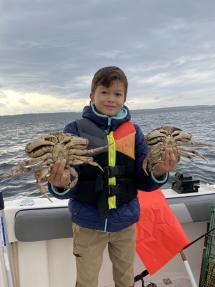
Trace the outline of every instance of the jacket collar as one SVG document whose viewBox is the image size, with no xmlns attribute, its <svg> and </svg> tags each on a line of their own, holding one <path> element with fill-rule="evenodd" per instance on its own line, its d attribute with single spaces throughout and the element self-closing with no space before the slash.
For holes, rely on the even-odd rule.
<svg viewBox="0 0 215 287">
<path fill-rule="evenodd" d="M 122 123 L 130 120 L 131 118 L 129 110 L 126 106 L 123 106 L 123 107 L 119 113 L 115 116 L 109 116 L 101 114 L 97 111 L 96 111 L 95 107 L 92 103 L 88 106 L 85 106 L 83 110 L 82 116 L 83 118 L 87 118 L 94 122 L 96 124 L 103 129 L 107 130 L 108 131 L 112 131 L 114 130 Z"/>
</svg>

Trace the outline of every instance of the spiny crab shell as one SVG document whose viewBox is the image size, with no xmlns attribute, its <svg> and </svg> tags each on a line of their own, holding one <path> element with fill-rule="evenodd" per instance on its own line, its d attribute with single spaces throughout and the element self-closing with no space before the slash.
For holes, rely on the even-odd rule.
<svg viewBox="0 0 215 287">
<path fill-rule="evenodd" d="M 196 151 L 190 148 L 189 146 L 203 146 L 214 147 L 214 145 L 209 144 L 201 142 L 192 141 L 192 134 L 184 131 L 182 129 L 172 126 L 162 126 L 164 127 L 157 128 L 148 133 L 145 137 L 145 143 L 150 147 L 150 151 L 143 163 L 143 168 L 146 173 L 151 172 L 153 168 L 161 159 L 162 154 L 166 148 L 176 148 L 180 159 L 180 157 L 185 157 L 192 161 L 194 157 L 198 157 L 203 159 L 207 161 L 203 155 Z"/>
<path fill-rule="evenodd" d="M 73 178 L 68 187 L 71 188 L 75 186 L 78 180 L 78 175 L 74 167 L 76 165 L 85 164 L 89 164 L 97 167 L 103 169 L 94 161 L 92 156 L 105 150 L 107 150 L 107 146 L 103 147 L 99 147 L 94 149 L 87 149 L 88 141 L 87 139 L 66 133 L 56 132 L 54 133 L 46 134 L 34 140 L 26 145 L 25 150 L 27 154 L 31 159 L 27 160 L 16 165 L 11 171 L 9 177 L 19 176 L 33 170 L 39 191 L 43 193 L 47 196 L 46 190 L 42 183 L 47 180 L 50 174 L 52 166 L 54 165 L 57 160 L 61 160 L 65 159 L 66 161 L 65 169 L 69 170 L 72 177 Z"/>
</svg>

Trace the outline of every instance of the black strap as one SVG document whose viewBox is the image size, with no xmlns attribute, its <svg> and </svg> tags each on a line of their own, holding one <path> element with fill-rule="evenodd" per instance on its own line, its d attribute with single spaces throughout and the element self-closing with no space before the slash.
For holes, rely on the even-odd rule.
<svg viewBox="0 0 215 287">
<path fill-rule="evenodd" d="M 137 197 L 137 190 L 135 185 L 132 180 L 127 180 L 127 182 L 125 182 L 112 186 L 109 185 L 105 187 L 105 192 L 101 192 L 101 197 L 98 202 L 98 207 L 100 211 L 101 216 L 104 217 L 108 215 L 109 209 L 108 202 L 108 198 L 115 195 L 116 197 L 116 206 L 117 208 L 123 205 L 128 203 L 133 199 Z"/>
<path fill-rule="evenodd" d="M 109 196 L 107 197 L 116 196 L 114 195 L 118 196 L 121 190 L 122 193 L 124 188 L 124 183 L 122 186 L 122 184 L 119 184 L 115 185 L 107 185 L 105 188 L 105 193 Z"/>
<path fill-rule="evenodd" d="M 139 274 L 134 277 L 134 282 L 141 281 L 142 285 L 142 287 L 146 286 L 144 284 L 144 280 L 143 278 L 149 274 L 147 270 L 144 270 L 143 272 Z M 154 283 L 150 282 L 146 287 L 159 287 Z"/>
<path fill-rule="evenodd" d="M 104 167 L 104 178 L 117 177 L 121 177 L 125 175 L 126 171 L 126 167 L 122 165 L 117 165 L 113 167 L 109 166 Z"/>
<path fill-rule="evenodd" d="M 136 282 L 140 280 L 142 281 L 144 279 L 142 278 L 146 276 L 150 273 L 146 270 L 143 271 L 143 272 L 139 274 L 134 277 L 134 282 Z"/>
<path fill-rule="evenodd" d="M 1 191 L 0 194 L 0 210 L 3 210 L 4 208 L 4 204 L 3 195 Z"/>
</svg>

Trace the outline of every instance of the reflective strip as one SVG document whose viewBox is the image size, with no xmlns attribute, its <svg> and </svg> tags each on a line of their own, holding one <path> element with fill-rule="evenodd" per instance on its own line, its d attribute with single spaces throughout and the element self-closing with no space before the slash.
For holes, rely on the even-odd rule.
<svg viewBox="0 0 215 287">
<path fill-rule="evenodd" d="M 108 145 L 108 165 L 112 167 L 114 167 L 116 163 L 116 144 L 113 136 L 113 132 L 111 132 L 107 135 Z M 108 198 L 108 202 L 109 208 L 110 209 L 116 208 L 116 196 L 112 196 Z M 116 185 L 116 178 L 114 177 L 112 177 L 108 179 L 108 185 Z"/>
<path fill-rule="evenodd" d="M 109 209 L 115 209 L 116 207 L 116 196 L 115 195 L 110 197 L 109 196 L 108 201 Z"/>
</svg>

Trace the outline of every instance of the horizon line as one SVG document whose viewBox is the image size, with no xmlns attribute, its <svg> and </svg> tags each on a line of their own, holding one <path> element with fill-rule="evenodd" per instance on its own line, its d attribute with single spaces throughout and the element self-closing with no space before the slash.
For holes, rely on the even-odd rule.
<svg viewBox="0 0 215 287">
<path fill-rule="evenodd" d="M 132 111 L 151 110 L 162 110 L 169 109 L 186 108 L 192 108 L 197 107 L 195 108 L 202 107 L 215 107 L 215 105 L 211 104 L 206 104 L 208 105 L 195 105 L 177 106 L 164 107 L 154 108 L 147 108 L 133 109 L 129 109 L 132 113 Z M 38 112 L 30 113 L 14 114 L 10 114 L 0 115 L 0 117 L 15 116 L 32 115 L 50 114 L 54 114 L 71 113 L 77 113 L 77 114 L 82 112 L 82 110 L 80 111 L 68 111 L 50 112 Z"/>
</svg>

